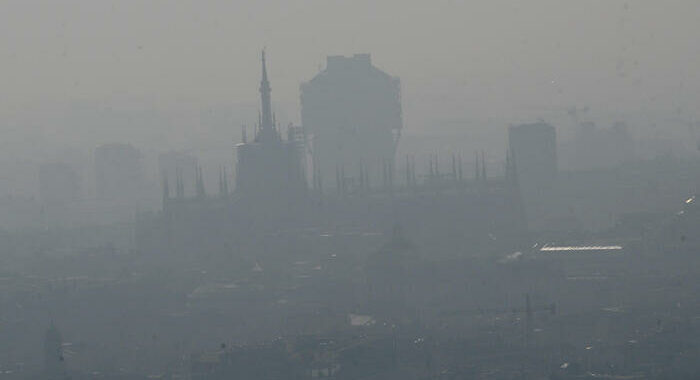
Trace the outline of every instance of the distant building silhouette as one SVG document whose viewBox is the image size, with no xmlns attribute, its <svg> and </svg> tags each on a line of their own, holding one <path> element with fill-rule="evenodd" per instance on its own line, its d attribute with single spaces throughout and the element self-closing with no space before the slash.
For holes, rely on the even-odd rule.
<svg viewBox="0 0 700 380">
<path fill-rule="evenodd" d="M 521 204 L 529 226 L 537 225 L 540 221 L 551 218 L 552 203 L 558 168 L 556 146 L 556 131 L 554 127 L 544 122 L 534 123 L 509 127 L 509 157 L 510 165 L 514 168 L 515 176 L 511 175 L 511 181 L 515 180 L 522 200 Z"/>
<path fill-rule="evenodd" d="M 556 132 L 554 127 L 543 122 L 509 127 L 509 139 L 510 157 L 514 162 L 517 168 L 518 176 L 521 186 L 525 186 L 528 190 L 541 191 L 552 185 L 556 177 L 557 171 Z"/>
<path fill-rule="evenodd" d="M 143 190 L 141 153 L 134 147 L 128 144 L 107 144 L 98 147 L 95 151 L 95 167 L 96 189 L 97 195 L 99 199 L 108 200 L 136 200 Z"/>
<path fill-rule="evenodd" d="M 401 168 L 394 167 L 393 157 L 394 141 L 389 139 L 390 158 L 374 162 L 359 160 L 369 157 L 368 149 L 377 152 L 378 145 L 367 141 L 357 147 L 357 166 L 335 165 L 335 155 L 329 158 L 336 189 L 329 191 L 319 181 L 318 171 L 314 175 L 313 191 L 308 191 L 303 162 L 304 131 L 293 127 L 288 128 L 285 139 L 275 119 L 271 104 L 271 89 L 263 52 L 261 90 L 261 113 L 252 138 L 244 135 L 243 143 L 236 145 L 237 160 L 234 192 L 229 193 L 224 172 L 220 176 L 220 191 L 205 193 L 200 168 L 196 169 L 197 196 L 184 196 L 182 175 L 163 180 L 163 210 L 159 220 L 141 222 L 136 237 L 140 249 L 181 254 L 240 250 L 255 237 L 266 236 L 262 245 L 258 244 L 245 251 L 267 250 L 283 242 L 270 236 L 283 237 L 282 231 L 298 236 L 315 230 L 332 231 L 374 232 L 400 219 L 407 235 L 417 242 L 445 251 L 452 247 L 459 247 L 460 251 L 482 251 L 488 247 L 502 246 L 508 249 L 522 240 L 524 226 L 520 198 L 517 194 L 516 168 L 509 158 L 506 177 L 487 176 L 485 165 L 478 165 L 479 176 L 464 176 L 461 156 L 454 155 L 441 166 L 437 156 L 431 158 L 428 173 L 417 172 L 415 158 L 407 157 Z M 400 288 L 376 284 L 373 298 L 380 299 Z M 353 59 L 366 62 L 365 71 L 376 71 L 369 64 L 369 56 L 360 56 Z M 380 124 L 387 128 L 383 131 L 391 135 L 391 125 Z M 315 157 L 315 165 L 325 165 L 323 160 Z M 392 79 L 387 74 L 376 74 L 385 79 Z M 482 151 L 479 162 L 485 162 L 485 155 Z M 314 239 L 325 234 L 312 233 Z"/>
<path fill-rule="evenodd" d="M 328 56 L 326 68 L 312 79 L 301 86 L 301 109 L 302 124 L 307 132 L 311 135 L 315 183 L 333 185 L 338 168 L 355 169 L 361 164 L 368 180 L 374 182 L 381 181 L 382 172 L 386 170 L 385 166 L 389 165 L 393 168 L 395 151 L 402 126 L 402 116 L 400 86 L 399 79 L 388 74 L 372 65 L 370 54 L 357 54 L 351 57 L 335 56 Z"/>
<path fill-rule="evenodd" d="M 265 52 L 262 52 L 262 77 L 260 86 L 261 106 L 260 120 L 256 128 L 253 142 L 239 144 L 236 148 L 237 152 L 236 193 L 243 197 L 271 202 L 299 196 L 305 191 L 307 186 L 302 163 L 302 142 L 298 141 L 295 133 L 290 132 L 287 139 L 283 139 L 274 115 L 272 111 L 271 98 L 271 89 L 267 74 Z"/>
</svg>

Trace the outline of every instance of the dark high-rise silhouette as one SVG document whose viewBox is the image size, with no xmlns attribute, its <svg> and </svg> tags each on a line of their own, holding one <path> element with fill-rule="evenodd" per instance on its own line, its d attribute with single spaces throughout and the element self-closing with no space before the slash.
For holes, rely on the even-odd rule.
<svg viewBox="0 0 700 380">
<path fill-rule="evenodd" d="M 322 178 L 322 184 L 333 184 L 337 168 L 345 166 L 349 169 L 363 166 L 371 182 L 382 181 L 382 172 L 388 164 L 393 168 L 394 156 L 402 125 L 402 111 L 399 79 L 388 74 L 372 65 L 370 54 L 357 54 L 351 57 L 335 56 L 328 57 L 326 68 L 312 79 L 301 86 L 301 111 L 302 123 L 306 131 L 312 135 L 314 162 L 314 175 Z"/>
<path fill-rule="evenodd" d="M 517 165 L 519 177 L 521 181 L 520 185 L 538 192 L 544 191 L 547 187 L 551 186 L 556 176 L 557 170 L 556 137 L 556 132 L 554 127 L 543 122 L 519 125 L 509 127 L 509 142 L 511 157 Z"/>
</svg>

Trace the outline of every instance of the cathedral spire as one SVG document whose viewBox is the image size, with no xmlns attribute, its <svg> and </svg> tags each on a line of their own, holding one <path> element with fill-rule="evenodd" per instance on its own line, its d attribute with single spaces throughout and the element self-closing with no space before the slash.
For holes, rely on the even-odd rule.
<svg viewBox="0 0 700 380">
<path fill-rule="evenodd" d="M 271 89 L 267 74 L 265 50 L 262 50 L 262 77 L 260 86 L 261 104 L 261 114 L 259 139 L 262 141 L 268 141 L 274 139 L 276 135 L 271 106 Z"/>
</svg>

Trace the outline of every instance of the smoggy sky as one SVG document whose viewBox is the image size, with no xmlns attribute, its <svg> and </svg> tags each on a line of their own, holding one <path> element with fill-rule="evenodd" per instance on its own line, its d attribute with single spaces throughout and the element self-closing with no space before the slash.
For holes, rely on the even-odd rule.
<svg viewBox="0 0 700 380">
<path fill-rule="evenodd" d="M 59 1 L 4 0 L 0 6 L 0 128 L 10 141 L 73 144 L 126 140 L 135 143 L 183 146 L 208 138 L 228 141 L 239 136 L 239 123 L 256 120 L 260 48 L 267 47 L 274 102 L 280 119 L 299 122 L 298 86 L 325 65 L 325 55 L 370 52 L 377 66 L 402 79 L 406 134 L 452 133 L 464 129 L 482 129 L 481 135 L 488 137 L 489 129 L 538 118 L 555 119 L 571 106 L 590 107 L 590 117 L 606 125 L 623 118 L 640 130 L 651 131 L 653 123 L 676 123 L 697 120 L 700 95 L 699 1 L 597 0 L 462 1 L 458 0 L 284 0 L 186 1 L 182 0 L 120 1 L 69 0 Z"/>
</svg>

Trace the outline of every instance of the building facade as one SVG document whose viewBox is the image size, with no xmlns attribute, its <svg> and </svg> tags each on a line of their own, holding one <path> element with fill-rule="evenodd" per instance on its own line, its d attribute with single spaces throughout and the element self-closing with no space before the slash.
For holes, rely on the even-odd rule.
<svg viewBox="0 0 700 380">
<path fill-rule="evenodd" d="M 543 191 L 553 183 L 556 177 L 557 171 L 556 132 L 555 127 L 543 122 L 511 126 L 508 133 L 510 153 L 512 158 L 516 164 L 520 183 L 527 188 L 531 187 L 536 191 Z"/>
<path fill-rule="evenodd" d="M 313 159 L 315 183 L 331 187 L 335 184 L 336 170 L 354 170 L 362 166 L 370 181 L 381 181 L 382 172 L 388 164 L 393 167 L 396 148 L 402 127 L 402 115 L 400 85 L 399 78 L 390 75 L 372 65 L 370 54 L 357 54 L 351 57 L 337 56 L 328 56 L 325 70 L 301 86 L 301 112 L 302 124 L 310 137 Z"/>
</svg>

